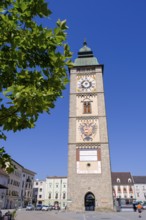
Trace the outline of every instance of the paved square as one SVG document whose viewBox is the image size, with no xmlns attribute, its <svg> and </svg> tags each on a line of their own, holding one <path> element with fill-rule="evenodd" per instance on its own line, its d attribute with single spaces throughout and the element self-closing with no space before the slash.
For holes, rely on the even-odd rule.
<svg viewBox="0 0 146 220">
<path fill-rule="evenodd" d="M 48 212 L 40 211 L 32 211 L 18 210 L 17 213 L 16 220 L 135 220 L 142 219 L 146 220 L 146 210 L 143 211 L 141 215 L 143 217 L 139 218 L 138 212 L 126 211 L 128 212 L 77 212 L 59 211 L 46 211 Z"/>
</svg>

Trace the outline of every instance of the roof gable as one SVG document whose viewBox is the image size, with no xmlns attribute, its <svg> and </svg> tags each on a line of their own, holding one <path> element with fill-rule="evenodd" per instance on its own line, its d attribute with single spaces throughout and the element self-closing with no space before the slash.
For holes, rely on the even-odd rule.
<svg viewBox="0 0 146 220">
<path fill-rule="evenodd" d="M 133 176 L 134 183 L 137 184 L 146 184 L 146 176 Z"/>
<path fill-rule="evenodd" d="M 132 185 L 134 184 L 133 179 L 130 172 L 113 172 L 111 173 L 112 177 L 112 184 L 115 185 Z"/>
</svg>

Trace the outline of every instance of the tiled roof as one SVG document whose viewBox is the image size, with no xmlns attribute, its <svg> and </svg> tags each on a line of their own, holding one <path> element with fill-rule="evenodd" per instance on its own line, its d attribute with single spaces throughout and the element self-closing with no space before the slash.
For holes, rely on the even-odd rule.
<svg viewBox="0 0 146 220">
<path fill-rule="evenodd" d="M 113 172 L 111 173 L 112 177 L 112 184 L 115 185 L 133 185 L 134 183 L 133 184 L 133 179 L 130 172 Z M 131 182 L 127 180 L 131 179 Z M 117 179 L 121 180 L 118 182 Z"/>
<path fill-rule="evenodd" d="M 32 174 L 30 175 L 35 175 L 37 174 L 33 171 L 27 169 L 23 167 L 23 170 L 21 170 L 25 173 Z"/>
<path fill-rule="evenodd" d="M 134 183 L 137 184 L 146 184 L 146 176 L 133 176 Z"/>
</svg>

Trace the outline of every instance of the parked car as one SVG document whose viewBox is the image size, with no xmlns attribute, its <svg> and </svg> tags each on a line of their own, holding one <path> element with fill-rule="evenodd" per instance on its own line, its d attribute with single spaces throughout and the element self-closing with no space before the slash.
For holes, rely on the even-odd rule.
<svg viewBox="0 0 146 220">
<path fill-rule="evenodd" d="M 29 211 L 34 210 L 34 206 L 32 204 L 28 204 L 30 205 L 26 206 L 26 211 Z"/>
<path fill-rule="evenodd" d="M 43 205 L 39 204 L 35 207 L 35 210 L 42 210 L 42 206 Z"/>
<path fill-rule="evenodd" d="M 45 205 L 43 205 L 41 210 L 44 211 L 48 211 L 49 210 L 49 206 Z"/>
<path fill-rule="evenodd" d="M 50 206 L 49 204 L 48 209 L 49 210 L 51 211 L 53 209 L 51 204 Z"/>
<path fill-rule="evenodd" d="M 47 205 L 43 205 L 41 210 L 44 211 L 48 211 L 48 206 Z"/>
<path fill-rule="evenodd" d="M 44 211 L 49 211 L 47 210 L 51 211 L 52 210 L 52 206 L 48 205 L 43 205 L 41 210 Z"/>
</svg>

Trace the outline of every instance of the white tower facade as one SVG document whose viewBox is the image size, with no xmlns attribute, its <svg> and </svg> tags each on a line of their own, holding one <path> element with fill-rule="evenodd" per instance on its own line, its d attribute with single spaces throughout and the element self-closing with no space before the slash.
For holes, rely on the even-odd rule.
<svg viewBox="0 0 146 220">
<path fill-rule="evenodd" d="M 68 164 L 68 210 L 95 210 L 103 208 L 113 209 L 113 202 L 112 191 L 111 176 L 110 157 L 108 140 L 108 136 L 106 116 L 104 96 L 103 77 L 103 65 L 100 65 L 90 49 L 84 41 L 83 47 L 78 51 L 78 57 L 74 63 L 74 67 L 70 71 L 70 99 L 69 122 Z"/>
</svg>

